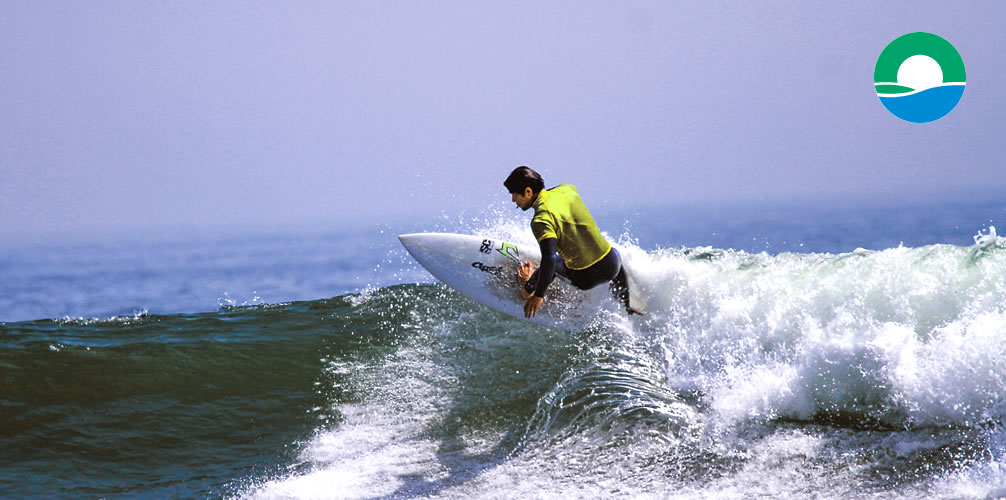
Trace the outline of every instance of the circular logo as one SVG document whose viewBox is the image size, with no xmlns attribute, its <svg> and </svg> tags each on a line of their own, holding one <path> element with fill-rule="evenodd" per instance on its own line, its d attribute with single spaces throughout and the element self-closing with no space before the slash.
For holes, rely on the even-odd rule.
<svg viewBox="0 0 1006 500">
<path fill-rule="evenodd" d="M 898 37 L 881 52 L 875 67 L 875 89 L 882 104 L 894 115 L 909 122 L 922 123 L 934 121 L 948 114 L 960 102 L 965 86 L 965 68 L 962 58 L 954 47 L 942 37 L 926 32 L 915 32 Z"/>
</svg>

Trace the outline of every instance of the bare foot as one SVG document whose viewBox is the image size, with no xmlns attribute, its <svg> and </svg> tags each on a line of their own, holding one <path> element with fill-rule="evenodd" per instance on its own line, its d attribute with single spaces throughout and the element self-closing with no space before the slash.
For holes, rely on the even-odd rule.
<svg viewBox="0 0 1006 500">
<path fill-rule="evenodd" d="M 534 267 L 531 261 L 526 261 L 518 267 L 517 272 L 517 276 L 518 282 L 522 285 L 526 283 L 530 278 L 534 271 Z"/>
</svg>

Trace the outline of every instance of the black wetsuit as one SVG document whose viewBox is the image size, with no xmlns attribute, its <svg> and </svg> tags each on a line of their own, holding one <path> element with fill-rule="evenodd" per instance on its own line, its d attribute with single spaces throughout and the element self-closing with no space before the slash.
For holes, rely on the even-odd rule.
<svg viewBox="0 0 1006 500">
<path fill-rule="evenodd" d="M 610 289 L 613 295 L 621 301 L 628 312 L 633 312 L 629 306 L 629 297 L 625 271 L 621 264 L 620 256 L 614 247 L 599 261 L 585 269 L 579 270 L 568 269 L 557 251 L 557 240 L 553 238 L 546 238 L 539 243 L 543 258 L 539 267 L 532 275 L 525 285 L 525 290 L 539 297 L 544 297 L 544 293 L 556 274 L 566 277 L 573 285 L 582 290 L 590 289 L 606 282 L 610 282 Z M 552 255 L 551 260 L 543 257 L 548 255 Z"/>
</svg>

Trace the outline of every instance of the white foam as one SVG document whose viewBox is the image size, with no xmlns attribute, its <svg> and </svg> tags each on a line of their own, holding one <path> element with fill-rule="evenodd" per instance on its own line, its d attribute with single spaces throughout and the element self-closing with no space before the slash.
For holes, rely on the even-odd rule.
<svg viewBox="0 0 1006 500">
<path fill-rule="evenodd" d="M 625 252 L 643 272 L 639 279 L 650 299 L 650 317 L 638 323 L 663 349 L 668 380 L 677 389 L 702 391 L 724 419 L 733 420 L 755 417 L 809 419 L 824 412 L 860 415 L 894 425 L 926 425 L 967 424 L 1004 415 L 1006 409 L 997 394 L 1006 393 L 1006 355 L 999 346 L 1006 333 L 1006 256 L 999 252 L 975 263 L 966 248 L 938 245 L 921 248 L 901 248 L 845 254 L 783 254 L 776 256 L 709 249 L 671 250 L 643 253 L 631 248 Z"/>
<path fill-rule="evenodd" d="M 748 497 L 856 496 L 872 462 L 846 447 L 844 430 L 821 434 L 811 429 L 778 429 L 778 420 L 812 421 L 830 416 L 919 431 L 888 432 L 889 439 L 862 445 L 882 456 L 914 461 L 955 440 L 953 436 L 930 437 L 926 429 L 977 428 L 1006 414 L 1006 302 L 1006 254 L 991 247 L 977 259 L 974 249 L 943 245 L 841 254 L 753 254 L 707 248 L 645 251 L 623 237 L 621 253 L 648 299 L 648 315 L 628 318 L 616 311 L 600 315 L 607 340 L 627 354 L 651 357 L 659 375 L 646 379 L 668 384 L 670 391 L 695 391 L 701 400 L 704 449 L 741 465 L 707 481 L 682 484 L 656 468 L 680 466 L 670 438 L 643 434 L 640 442 L 594 442 L 581 436 L 513 456 L 507 462 L 480 457 L 503 439 L 497 431 L 461 434 L 455 451 L 429 425 L 442 425 L 452 396 L 443 393 L 459 383 L 431 362 L 430 352 L 399 350 L 400 359 L 375 370 L 384 380 L 364 382 L 372 390 L 365 402 L 338 406 L 344 417 L 338 428 L 321 430 L 300 454 L 306 470 L 260 484 L 245 494 L 255 498 L 348 498 L 411 495 L 459 498 L 568 497 Z M 943 480 L 898 489 L 892 496 L 937 493 L 944 496 L 985 496 L 1006 490 L 1002 445 L 998 451 Z M 480 334 L 457 344 L 473 351 L 492 353 L 493 369 L 501 373 L 537 349 L 551 349 L 537 330 L 514 338 L 485 335 L 487 318 L 463 318 Z M 494 233 L 517 239 L 527 232 L 525 225 L 491 226 Z M 445 324 L 431 335 L 464 335 Z M 748 427 L 777 429 L 765 434 L 746 435 Z M 822 491 L 824 483 L 837 483 L 835 490 Z"/>
<path fill-rule="evenodd" d="M 348 423 L 335 430 L 323 431 L 310 442 L 301 453 L 301 461 L 311 464 L 312 471 L 278 479 L 257 486 L 243 496 L 259 499 L 284 498 L 349 498 L 378 497 L 392 494 L 405 485 L 405 478 L 423 477 L 433 481 L 443 474 L 436 463 L 437 442 L 417 438 L 417 423 L 408 421 L 375 405 L 347 405 L 340 407 Z"/>
</svg>

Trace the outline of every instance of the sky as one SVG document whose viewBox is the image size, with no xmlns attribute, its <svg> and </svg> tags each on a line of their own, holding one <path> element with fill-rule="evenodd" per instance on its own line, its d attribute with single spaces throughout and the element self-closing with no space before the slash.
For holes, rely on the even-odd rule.
<svg viewBox="0 0 1006 500">
<path fill-rule="evenodd" d="M 320 221 L 336 224 L 406 218 L 413 221 L 510 203 L 501 181 L 517 165 L 530 165 L 543 174 L 547 185 L 575 183 L 590 206 L 605 209 L 747 201 L 886 199 L 1002 192 L 1006 185 L 1004 120 L 1006 111 L 1006 4 L 999 2 L 708 2 L 258 1 L 3 1 L 0 17 L 0 239 L 107 229 L 210 227 L 223 224 L 267 228 Z M 900 35 L 925 30 L 949 40 L 963 56 L 968 82 L 961 104 L 944 118 L 924 125 L 902 121 L 883 108 L 873 88 L 874 65 L 885 46 Z"/>
</svg>

